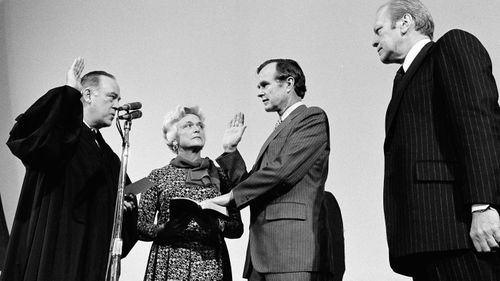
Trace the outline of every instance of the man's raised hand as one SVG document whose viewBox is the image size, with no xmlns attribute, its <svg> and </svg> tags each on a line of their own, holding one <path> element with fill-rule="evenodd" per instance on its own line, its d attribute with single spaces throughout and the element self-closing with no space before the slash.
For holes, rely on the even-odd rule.
<svg viewBox="0 0 500 281">
<path fill-rule="evenodd" d="M 74 88 L 79 91 L 81 91 L 82 87 L 81 82 L 81 75 L 83 71 L 85 65 L 84 63 L 84 59 L 81 57 L 77 57 L 72 64 L 70 68 L 67 73 L 66 80 L 66 85 L 67 85 Z"/>
<path fill-rule="evenodd" d="M 244 124 L 244 114 L 240 112 L 236 114 L 230 122 L 229 121 L 228 127 L 225 131 L 223 138 L 223 146 L 224 152 L 234 152 L 236 149 L 238 144 L 241 140 L 243 134 L 246 128 Z"/>
</svg>

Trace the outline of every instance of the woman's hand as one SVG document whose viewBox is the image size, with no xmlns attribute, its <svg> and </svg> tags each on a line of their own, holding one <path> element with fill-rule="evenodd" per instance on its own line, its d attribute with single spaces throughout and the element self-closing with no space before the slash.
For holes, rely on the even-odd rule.
<svg viewBox="0 0 500 281">
<path fill-rule="evenodd" d="M 176 239 L 180 239 L 182 237 L 182 233 L 186 228 L 189 223 L 190 219 L 186 217 L 179 218 L 173 219 L 162 225 L 161 225 L 155 240 L 154 239 L 155 243 L 162 245 L 170 242 L 174 242 Z"/>
</svg>

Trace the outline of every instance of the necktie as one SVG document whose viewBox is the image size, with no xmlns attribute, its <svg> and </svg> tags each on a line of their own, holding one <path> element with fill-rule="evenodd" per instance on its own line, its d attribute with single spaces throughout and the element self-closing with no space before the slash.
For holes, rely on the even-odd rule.
<svg viewBox="0 0 500 281">
<path fill-rule="evenodd" d="M 405 72 L 403 68 L 403 66 L 401 66 L 398 70 L 395 76 L 393 85 L 393 89 L 395 89 L 399 83 L 400 83 L 404 76 Z"/>
<path fill-rule="evenodd" d="M 274 129 L 275 129 L 280 125 L 282 121 L 281 118 L 279 118 L 276 123 Z"/>
<path fill-rule="evenodd" d="M 104 140 L 102 136 L 99 131 L 93 128 L 91 130 L 94 134 L 95 141 L 98 147 L 101 148 L 102 148 L 102 146 L 104 142 Z"/>
<path fill-rule="evenodd" d="M 397 90 L 400 83 L 403 79 L 405 72 L 403 68 L 403 66 L 401 66 L 398 70 L 394 78 L 392 94 L 392 97 L 387 109 L 385 122 L 386 132 L 388 131 L 389 124 L 390 120 L 389 115 L 393 116 L 394 108 L 396 106 L 396 102 L 397 98 L 394 97 L 397 95 Z"/>
</svg>

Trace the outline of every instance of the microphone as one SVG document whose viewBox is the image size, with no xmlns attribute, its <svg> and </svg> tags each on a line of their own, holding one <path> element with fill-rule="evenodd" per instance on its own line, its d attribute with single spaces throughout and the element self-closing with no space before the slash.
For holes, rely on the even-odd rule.
<svg viewBox="0 0 500 281">
<path fill-rule="evenodd" d="M 119 116 L 118 115 L 118 119 L 125 120 L 129 120 L 129 121 L 133 119 L 137 119 L 142 117 L 142 112 L 140 110 L 136 110 Z M 138 103 L 139 105 L 141 104 L 139 103 Z"/>
<path fill-rule="evenodd" d="M 116 109 L 116 110 L 121 111 L 125 110 L 125 111 L 141 109 L 142 108 L 142 104 L 139 102 L 131 102 L 133 103 L 128 103 L 124 104 Z"/>
</svg>

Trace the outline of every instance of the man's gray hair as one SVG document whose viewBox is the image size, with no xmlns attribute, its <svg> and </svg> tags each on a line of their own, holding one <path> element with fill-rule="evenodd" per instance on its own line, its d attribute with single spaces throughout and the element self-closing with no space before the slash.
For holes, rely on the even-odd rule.
<svg viewBox="0 0 500 281">
<path fill-rule="evenodd" d="M 115 80 L 117 79 L 111 74 L 107 72 L 103 71 L 93 71 L 84 75 L 81 79 L 81 83 L 84 88 L 86 87 L 90 87 L 99 88 L 100 84 L 100 80 L 101 76 L 105 76 Z"/>
<path fill-rule="evenodd" d="M 391 0 L 382 7 L 388 7 L 391 17 L 392 22 L 392 26 L 395 27 L 397 21 L 401 19 L 406 13 L 412 16 L 415 22 L 415 30 L 427 36 L 432 40 L 433 38 L 434 27 L 434 23 L 431 15 L 429 11 L 420 1 L 416 0 Z"/>
</svg>

